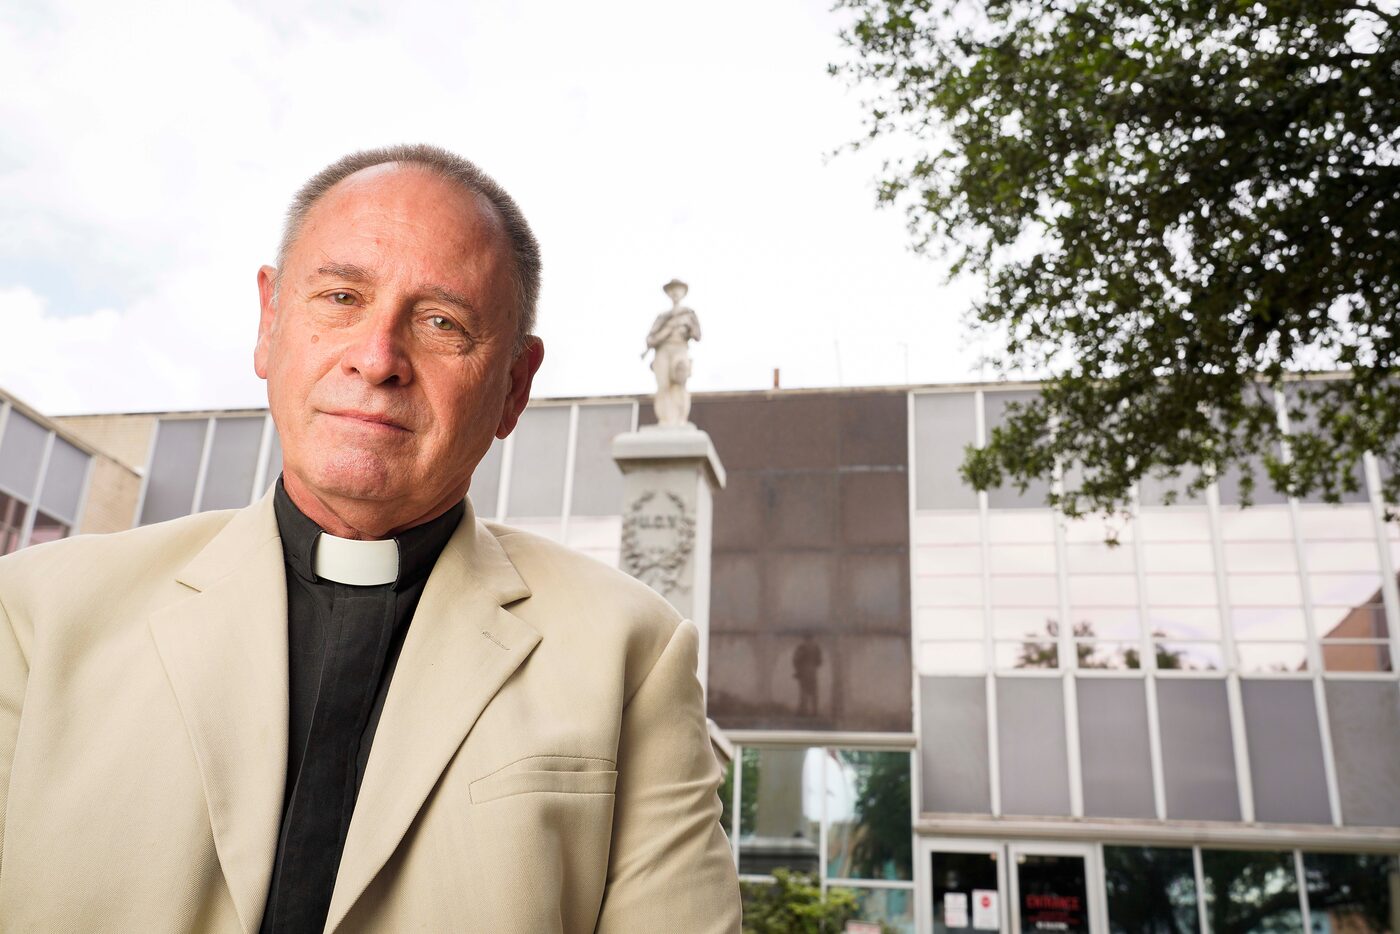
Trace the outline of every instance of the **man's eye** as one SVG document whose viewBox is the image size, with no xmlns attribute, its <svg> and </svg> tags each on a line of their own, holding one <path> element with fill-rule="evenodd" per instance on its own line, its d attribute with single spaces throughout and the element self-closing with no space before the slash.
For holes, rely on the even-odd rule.
<svg viewBox="0 0 1400 934">
<path fill-rule="evenodd" d="M 351 305 L 355 303 L 355 297 L 352 293 L 342 292 L 331 293 L 330 298 L 333 302 L 342 305 Z"/>
<path fill-rule="evenodd" d="M 456 325 L 452 320 L 442 315 L 432 315 L 427 319 L 433 328 L 443 331 L 449 331 L 456 330 Z"/>
</svg>

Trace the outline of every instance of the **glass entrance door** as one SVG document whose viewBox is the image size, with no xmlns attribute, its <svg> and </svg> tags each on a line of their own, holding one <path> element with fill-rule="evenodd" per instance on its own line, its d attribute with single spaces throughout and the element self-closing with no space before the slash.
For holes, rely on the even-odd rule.
<svg viewBox="0 0 1400 934">
<path fill-rule="evenodd" d="M 1090 934 L 1091 929 L 1103 930 L 1089 895 L 1089 881 L 1093 869 L 1094 851 L 1088 846 L 1045 846 L 1026 844 L 1008 846 L 1011 889 L 1010 919 L 1012 934 Z"/>
<path fill-rule="evenodd" d="M 932 920 L 931 929 L 935 934 L 973 934 L 1006 931 L 1006 917 L 1002 894 L 1006 890 L 1004 846 L 996 843 L 987 844 L 970 841 L 935 841 L 922 855 L 932 883 L 923 890 L 930 896 L 922 908 Z"/>
</svg>

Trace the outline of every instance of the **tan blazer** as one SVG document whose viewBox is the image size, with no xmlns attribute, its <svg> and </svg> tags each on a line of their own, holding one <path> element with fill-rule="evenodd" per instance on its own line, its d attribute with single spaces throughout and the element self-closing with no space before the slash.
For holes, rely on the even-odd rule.
<svg viewBox="0 0 1400 934">
<path fill-rule="evenodd" d="M 470 508 L 430 576 L 397 664 L 344 850 L 325 930 L 340 932 L 738 932 L 739 910 L 735 868 L 719 820 L 719 770 L 708 740 L 696 670 L 697 632 L 653 592 L 615 570 L 534 536 L 475 520 Z M 133 531 L 37 546 L 0 560 L 0 930 L 7 932 L 257 932 L 267 894 L 283 796 L 288 720 L 285 571 L 270 496 L 245 510 L 203 514 Z"/>
</svg>

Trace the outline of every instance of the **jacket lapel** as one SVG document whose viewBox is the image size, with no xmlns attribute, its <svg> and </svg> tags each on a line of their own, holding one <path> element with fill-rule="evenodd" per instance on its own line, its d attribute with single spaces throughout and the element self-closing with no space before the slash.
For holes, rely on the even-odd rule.
<svg viewBox="0 0 1400 934">
<path fill-rule="evenodd" d="M 325 931 L 334 931 L 403 839 L 414 818 L 486 705 L 541 640 L 540 633 L 502 607 L 531 594 L 493 534 L 475 520 L 470 508 L 431 573 L 410 627 L 390 686 L 343 853 Z"/>
<path fill-rule="evenodd" d="M 204 786 L 216 850 L 243 930 L 251 934 L 258 926 L 265 903 L 278 832 L 286 768 L 288 700 L 287 673 L 287 605 L 283 555 L 270 495 L 238 513 L 179 574 L 176 580 L 195 591 L 190 597 L 152 615 L 150 628 L 188 730 Z"/>
</svg>

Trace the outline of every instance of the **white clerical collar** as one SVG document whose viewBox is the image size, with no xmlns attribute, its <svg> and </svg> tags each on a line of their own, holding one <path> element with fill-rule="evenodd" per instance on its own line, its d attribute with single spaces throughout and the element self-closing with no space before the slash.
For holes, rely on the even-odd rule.
<svg viewBox="0 0 1400 934">
<path fill-rule="evenodd" d="M 313 571 L 318 578 L 356 586 L 375 586 L 395 583 L 398 577 L 400 560 L 398 542 L 394 539 L 369 541 L 340 538 L 322 531 L 315 541 Z"/>
</svg>

